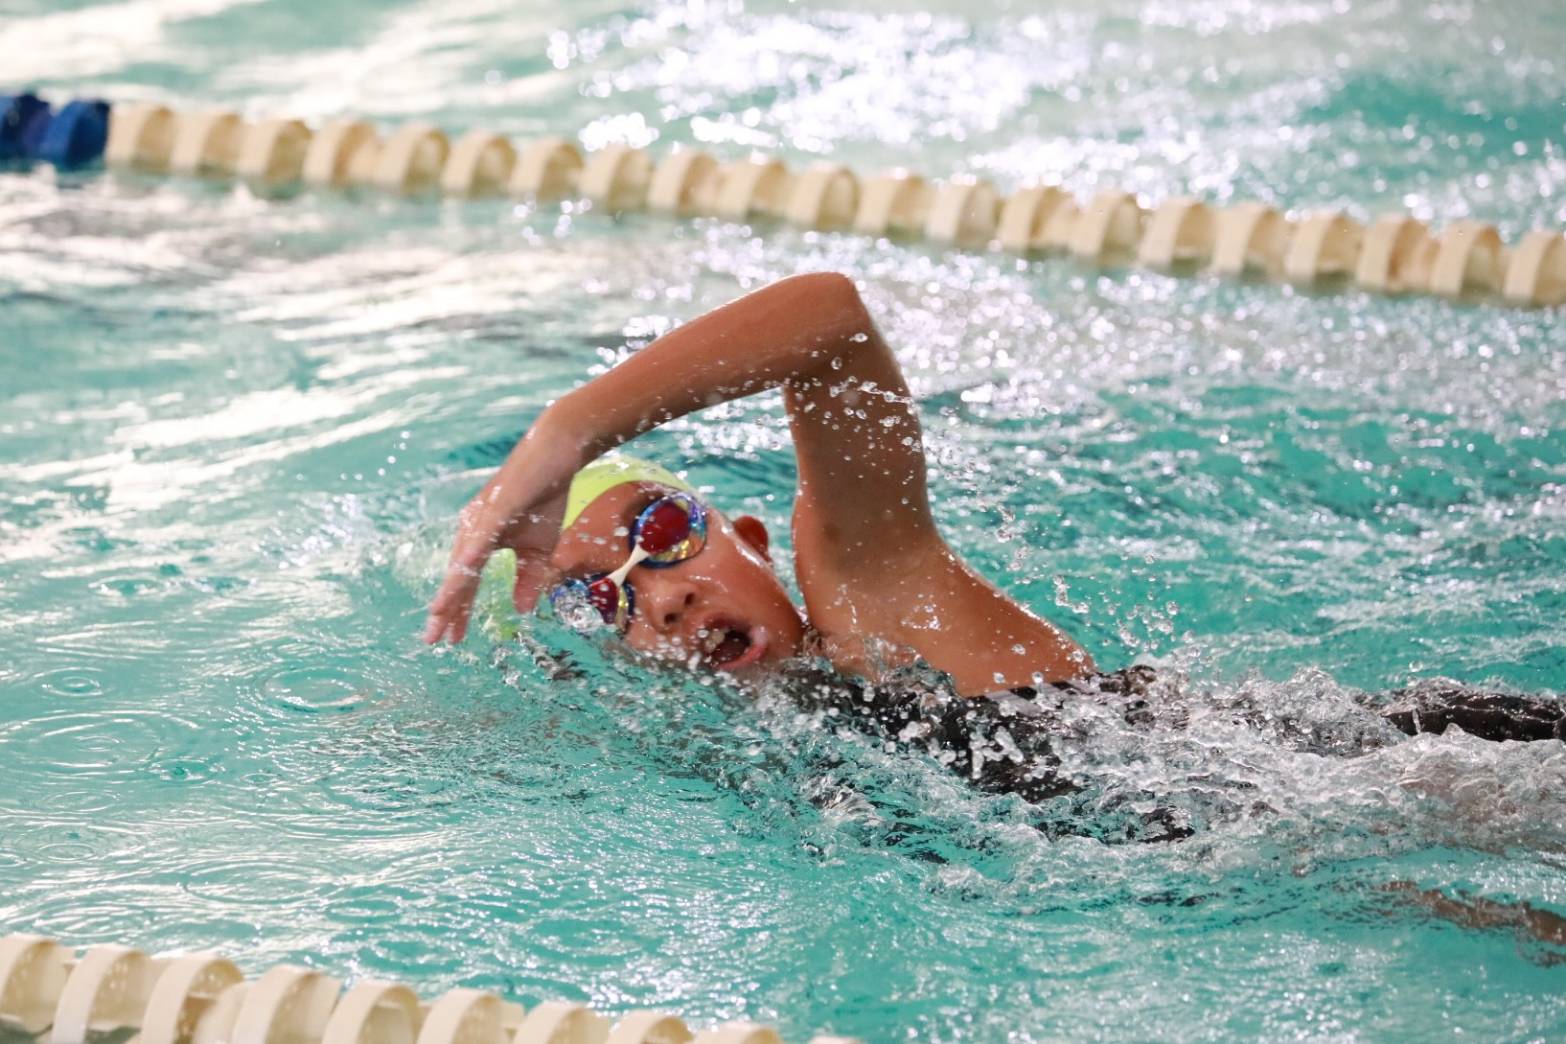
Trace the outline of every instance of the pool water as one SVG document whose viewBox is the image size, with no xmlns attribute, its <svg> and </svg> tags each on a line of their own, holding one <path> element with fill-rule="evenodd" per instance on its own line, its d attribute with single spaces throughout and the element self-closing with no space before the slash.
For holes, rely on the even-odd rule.
<svg viewBox="0 0 1566 1044">
<path fill-rule="evenodd" d="M 223 184 L 36 171 L 0 177 L 0 929 L 163 950 L 220 947 L 253 972 L 284 960 L 414 983 L 427 997 L 457 984 L 623 1010 L 664 1005 L 696 1021 L 742 1017 L 872 1040 L 1552 1038 L 1566 1034 L 1562 951 L 1508 930 L 1474 930 L 1431 918 L 1383 887 L 1393 881 L 1566 912 L 1566 757 L 1559 747 L 1426 737 L 1352 760 L 1302 753 L 1285 728 L 1237 724 L 1236 708 L 1299 718 L 1328 738 L 1366 727 L 1353 695 L 1433 676 L 1557 696 L 1566 683 L 1566 334 L 1560 313 L 1380 297 L 932 251 L 916 243 L 490 203 L 433 203 L 309 193 L 272 201 Z M 1566 24 L 1546 4 L 1376 3 L 843 4 L 176 1 L 91 4 L 20 0 L 0 23 L 9 85 L 321 118 L 342 113 L 664 147 L 672 140 L 925 171 L 1202 197 L 1495 220 L 1505 237 L 1566 222 Z M 416 642 L 455 513 L 542 405 L 624 350 L 770 279 L 820 267 L 852 272 L 921 399 L 942 527 L 963 554 L 1114 667 L 1138 659 L 1181 673 L 1186 725 L 1135 743 L 1086 715 L 1068 760 L 1125 790 L 1253 798 L 1271 812 L 1217 823 L 1182 844 L 1113 846 L 1041 835 L 1023 802 L 969 791 L 931 760 L 889 753 L 733 691 L 582 651 L 583 670 L 564 674 L 523 644 L 481 636 L 453 653 Z M 793 464 L 778 401 L 769 395 L 677 423 L 645 441 L 728 508 L 759 514 L 785 543 Z"/>
</svg>

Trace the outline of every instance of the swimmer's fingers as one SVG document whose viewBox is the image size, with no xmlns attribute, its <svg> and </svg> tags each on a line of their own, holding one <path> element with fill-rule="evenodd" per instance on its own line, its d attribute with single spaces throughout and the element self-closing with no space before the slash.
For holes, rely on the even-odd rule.
<svg viewBox="0 0 1566 1044">
<path fill-rule="evenodd" d="M 513 590 L 513 601 L 518 613 L 532 613 L 543 589 L 555 579 L 552 557 L 560 536 L 561 524 L 565 508 L 565 495 L 559 495 L 543 502 L 537 510 L 515 524 L 510 540 L 504 541 L 516 551 L 516 577 Z"/>
<path fill-rule="evenodd" d="M 529 614 L 535 609 L 544 588 L 551 578 L 553 571 L 547 556 L 525 555 L 518 553 L 516 576 L 513 592 L 513 601 L 518 613 Z"/>
<path fill-rule="evenodd" d="M 475 565 L 469 557 L 454 558 L 448 567 L 446 576 L 430 605 L 422 640 L 427 644 L 434 644 L 443 640 L 456 644 L 464 639 L 480 579 L 485 554 Z"/>
<path fill-rule="evenodd" d="M 517 577 L 512 597 L 520 613 L 531 612 L 551 574 L 550 560 L 558 535 L 562 504 L 503 523 L 484 511 L 464 512 L 443 583 L 432 601 L 423 639 L 429 645 L 444 640 L 457 644 L 464 639 L 486 563 L 498 547 L 511 547 L 517 554 Z"/>
<path fill-rule="evenodd" d="M 494 528 L 465 510 L 459 524 L 459 535 L 454 544 L 443 581 L 430 605 L 423 638 L 426 644 L 434 644 L 444 639 L 454 644 L 461 642 L 465 636 L 484 567 L 496 547 Z"/>
<path fill-rule="evenodd" d="M 548 575 L 550 558 L 558 538 L 566 501 L 563 493 L 547 499 L 534 510 L 517 509 L 514 505 L 497 502 L 496 492 L 488 486 L 461 511 L 445 578 L 430 607 L 422 640 L 431 645 L 443 640 L 456 644 L 464 640 L 486 562 L 499 547 L 509 547 L 517 553 L 517 581 L 513 594 L 520 611 L 530 612 Z"/>
</svg>

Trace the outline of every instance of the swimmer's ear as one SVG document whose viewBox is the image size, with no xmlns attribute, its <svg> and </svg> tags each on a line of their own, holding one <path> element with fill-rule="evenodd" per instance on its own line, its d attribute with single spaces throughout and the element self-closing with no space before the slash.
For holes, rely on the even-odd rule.
<svg viewBox="0 0 1566 1044">
<path fill-rule="evenodd" d="M 738 535 L 755 550 L 770 562 L 771 560 L 769 551 L 770 541 L 769 534 L 763 522 L 751 515 L 740 515 L 731 520 L 732 525 Z"/>
</svg>

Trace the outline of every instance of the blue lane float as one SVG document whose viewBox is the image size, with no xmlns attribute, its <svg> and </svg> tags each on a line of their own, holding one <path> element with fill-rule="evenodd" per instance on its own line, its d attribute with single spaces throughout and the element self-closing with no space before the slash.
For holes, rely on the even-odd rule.
<svg viewBox="0 0 1566 1044">
<path fill-rule="evenodd" d="M 94 99 L 71 101 L 54 115 L 33 151 L 33 157 L 63 170 L 74 169 L 90 165 L 102 158 L 107 142 L 110 108 L 107 102 Z"/>
<path fill-rule="evenodd" d="M 30 92 L 16 95 L 0 95 L 0 162 L 15 163 L 29 160 L 49 127 L 52 113 L 50 104 Z"/>
<path fill-rule="evenodd" d="M 98 99 L 73 100 L 57 111 L 46 101 L 29 92 L 15 95 L 0 95 L 0 163 L 21 164 L 41 161 L 63 170 L 80 168 L 96 162 L 103 157 L 107 143 L 111 111 L 109 103 Z"/>
</svg>

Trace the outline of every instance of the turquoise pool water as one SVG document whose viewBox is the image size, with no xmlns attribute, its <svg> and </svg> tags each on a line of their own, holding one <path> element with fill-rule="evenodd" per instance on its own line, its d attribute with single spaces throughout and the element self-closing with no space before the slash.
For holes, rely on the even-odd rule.
<svg viewBox="0 0 1566 1044">
<path fill-rule="evenodd" d="M 697 1021 L 737 1016 L 886 1040 L 1551 1038 L 1566 1034 L 1563 954 L 1524 937 L 1433 922 L 1379 888 L 1394 880 L 1566 911 L 1566 759 L 1558 748 L 1427 738 L 1352 761 L 1298 753 L 1277 730 L 1236 727 L 1225 707 L 1275 707 L 1333 735 L 1360 723 L 1350 693 L 1432 676 L 1558 695 L 1566 681 L 1566 343 L 1560 314 L 1092 270 L 828 235 L 520 208 L 313 195 L 271 202 L 219 184 L 35 172 L 0 177 L 0 926 L 84 942 L 228 950 L 252 971 L 286 960 L 413 982 L 426 996 L 455 985 L 588 1000 L 607 1011 L 664 1004 Z M 599 4 L 11 1 L 0 24 L 8 84 L 320 117 L 343 113 L 661 145 L 672 140 L 923 169 L 1172 194 L 1494 219 L 1511 240 L 1534 225 L 1566 226 L 1566 25 L 1544 4 L 1287 3 Z M 612 662 L 557 679 L 517 647 L 481 640 L 446 655 L 419 647 L 416 633 L 455 511 L 541 405 L 618 352 L 770 278 L 822 266 L 854 272 L 923 401 L 937 493 L 952 542 L 1018 596 L 1070 629 L 1109 667 L 1140 657 L 1186 673 L 1191 724 L 1134 748 L 1086 743 L 1070 757 L 1133 788 L 1254 795 L 1277 811 L 1173 846 L 1118 846 L 1041 837 L 1018 802 L 969 792 L 933 764 L 811 728 L 782 709 Z M 765 397 L 674 426 L 653 439 L 656 452 L 785 534 L 792 465 L 777 402 Z"/>
</svg>

